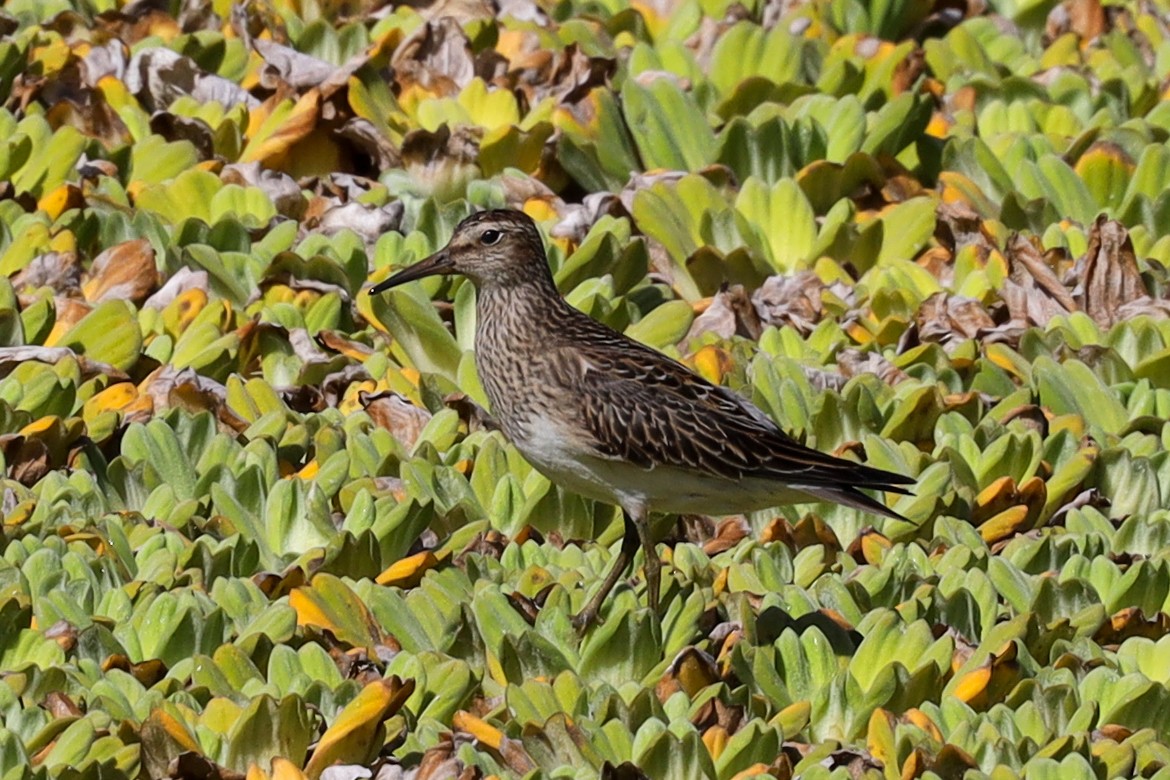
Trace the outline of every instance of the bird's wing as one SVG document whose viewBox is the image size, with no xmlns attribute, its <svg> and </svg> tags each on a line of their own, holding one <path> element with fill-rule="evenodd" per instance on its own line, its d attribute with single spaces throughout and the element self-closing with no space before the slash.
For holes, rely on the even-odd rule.
<svg viewBox="0 0 1170 780">
<path fill-rule="evenodd" d="M 711 384 L 664 355 L 623 339 L 623 344 L 579 344 L 552 350 L 549 358 L 561 364 L 555 374 L 579 399 L 580 428 L 589 432 L 596 456 L 629 461 L 646 468 L 670 466 L 737 480 L 746 477 L 768 478 L 803 487 L 861 487 L 906 492 L 895 485 L 913 483 L 911 479 L 806 448 L 781 431 L 762 411 L 728 389 Z"/>
</svg>

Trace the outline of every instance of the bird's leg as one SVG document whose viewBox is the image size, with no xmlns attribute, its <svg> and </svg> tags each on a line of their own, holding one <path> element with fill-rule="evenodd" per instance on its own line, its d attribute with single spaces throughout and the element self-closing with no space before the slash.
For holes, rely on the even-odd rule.
<svg viewBox="0 0 1170 780">
<path fill-rule="evenodd" d="M 625 530 L 620 550 L 613 562 L 599 590 L 580 612 L 570 620 L 579 633 L 584 633 L 597 619 L 598 613 L 605 600 L 632 561 L 638 545 L 640 536 L 638 528 L 628 512 L 623 511 Z"/>
<path fill-rule="evenodd" d="M 644 569 L 647 588 L 647 604 L 652 613 L 657 615 L 659 610 L 661 561 L 657 553 L 656 545 L 652 537 L 651 529 L 647 513 L 643 511 L 638 515 L 634 517 L 634 524 L 637 530 L 644 556 Z"/>
</svg>

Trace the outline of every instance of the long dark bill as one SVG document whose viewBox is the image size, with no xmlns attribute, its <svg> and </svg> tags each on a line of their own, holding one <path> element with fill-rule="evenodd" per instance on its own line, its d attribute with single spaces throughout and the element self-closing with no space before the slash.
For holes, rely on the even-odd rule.
<svg viewBox="0 0 1170 780">
<path fill-rule="evenodd" d="M 452 260 L 447 249 L 443 249 L 413 265 L 400 271 L 379 283 L 368 291 L 371 296 L 402 284 L 429 276 L 451 273 L 454 269 Z"/>
</svg>

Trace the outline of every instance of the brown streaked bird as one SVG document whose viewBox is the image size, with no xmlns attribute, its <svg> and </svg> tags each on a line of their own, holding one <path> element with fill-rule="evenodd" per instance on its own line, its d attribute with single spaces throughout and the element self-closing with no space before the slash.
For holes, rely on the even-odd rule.
<svg viewBox="0 0 1170 780">
<path fill-rule="evenodd" d="M 901 516 L 861 491 L 866 489 L 906 494 L 912 479 L 818 452 L 795 441 L 753 404 L 726 388 L 713 385 L 674 360 L 603 325 L 567 303 L 556 289 L 536 224 L 524 212 L 492 209 L 463 219 L 445 248 L 372 287 L 371 294 L 435 274 L 462 274 L 477 287 L 476 366 L 496 420 L 506 436 L 535 468 L 559 485 L 590 498 L 622 507 L 626 534 L 600 589 L 573 620 L 579 629 L 587 629 L 640 546 L 644 552 L 648 605 L 657 613 L 660 584 L 660 563 L 649 521 L 650 513 L 724 515 L 764 509 L 784 504 L 827 500 L 896 519 Z"/>
</svg>

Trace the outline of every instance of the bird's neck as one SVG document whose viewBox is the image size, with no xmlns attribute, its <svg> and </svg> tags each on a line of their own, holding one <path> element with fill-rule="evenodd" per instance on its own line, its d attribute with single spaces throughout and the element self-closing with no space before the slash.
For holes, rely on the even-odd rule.
<svg viewBox="0 0 1170 780">
<path fill-rule="evenodd" d="M 482 285 L 477 292 L 477 334 L 482 335 L 486 331 L 497 338 L 512 339 L 522 332 L 539 332 L 542 326 L 561 318 L 568 306 L 561 296 L 551 278 L 536 277 L 519 283 L 506 285 L 494 284 Z"/>
<path fill-rule="evenodd" d="M 530 394 L 514 392 L 517 386 L 524 387 L 533 368 L 547 351 L 561 342 L 560 335 L 574 310 L 561 298 L 550 278 L 546 284 L 537 282 L 505 286 L 484 286 L 477 289 L 475 356 L 477 370 L 490 404 L 491 412 L 508 436 L 514 440 L 523 438 L 531 411 L 528 407 Z"/>
</svg>

